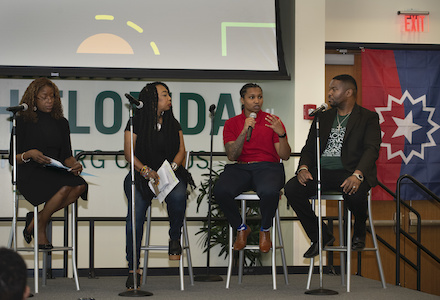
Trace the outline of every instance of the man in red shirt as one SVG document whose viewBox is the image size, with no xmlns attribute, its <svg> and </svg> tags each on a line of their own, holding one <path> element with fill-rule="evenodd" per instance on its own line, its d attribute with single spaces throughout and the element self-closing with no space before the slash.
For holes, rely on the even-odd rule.
<svg viewBox="0 0 440 300">
<path fill-rule="evenodd" d="M 240 91 L 241 101 L 243 108 L 242 114 L 236 116 L 226 121 L 223 134 L 225 148 L 228 159 L 238 163 L 226 165 L 224 171 L 220 176 L 214 188 L 214 196 L 232 227 L 237 229 L 237 236 L 233 246 L 234 250 L 241 250 L 246 246 L 247 238 L 251 231 L 249 227 L 243 223 L 239 210 L 234 198 L 245 191 L 254 190 L 260 198 L 260 210 L 262 216 L 259 247 L 262 252 L 268 252 L 272 246 L 269 230 L 278 205 L 280 191 L 285 181 L 284 167 L 280 159 L 286 160 L 290 158 L 291 149 L 288 143 L 285 127 L 279 118 L 261 110 L 263 103 L 263 93 L 260 85 L 249 83 L 243 86 Z M 251 136 L 248 132 L 252 127 Z"/>
</svg>

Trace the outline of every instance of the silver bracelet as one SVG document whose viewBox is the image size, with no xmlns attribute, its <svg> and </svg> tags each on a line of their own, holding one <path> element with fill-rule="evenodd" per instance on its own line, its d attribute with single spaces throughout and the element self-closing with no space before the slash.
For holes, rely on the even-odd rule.
<svg viewBox="0 0 440 300">
<path fill-rule="evenodd" d="M 308 168 L 306 167 L 302 167 L 300 168 L 296 171 L 296 175 L 297 175 L 303 170 L 307 170 L 308 172 Z"/>
<path fill-rule="evenodd" d="M 24 158 L 24 154 L 27 152 L 23 152 L 21 155 L 21 158 L 24 163 L 28 163 L 31 159 L 29 157 L 26 161 Z"/>
</svg>

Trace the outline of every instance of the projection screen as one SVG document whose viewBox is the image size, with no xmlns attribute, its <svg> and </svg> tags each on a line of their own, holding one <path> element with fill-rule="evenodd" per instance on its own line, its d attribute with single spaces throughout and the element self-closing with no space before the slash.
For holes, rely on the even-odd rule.
<svg viewBox="0 0 440 300">
<path fill-rule="evenodd" d="M 189 76 L 197 74 L 207 76 L 242 76 L 239 74 L 267 74 L 265 76 L 287 76 L 282 55 L 276 0 L 86 0 L 64 1 L 42 0 L 6 0 L 0 2 L 0 40 L 0 75 L 37 75 L 67 76 L 142 77 L 155 76 L 172 77 Z"/>
</svg>

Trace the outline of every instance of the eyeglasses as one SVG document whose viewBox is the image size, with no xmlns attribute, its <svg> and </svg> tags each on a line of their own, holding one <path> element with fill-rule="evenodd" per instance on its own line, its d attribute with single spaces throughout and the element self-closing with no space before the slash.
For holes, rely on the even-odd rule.
<svg viewBox="0 0 440 300">
<path fill-rule="evenodd" d="M 37 97 L 37 99 L 41 101 L 45 101 L 54 100 L 55 97 L 53 95 L 51 96 L 47 96 L 43 98 L 44 97 Z"/>
</svg>

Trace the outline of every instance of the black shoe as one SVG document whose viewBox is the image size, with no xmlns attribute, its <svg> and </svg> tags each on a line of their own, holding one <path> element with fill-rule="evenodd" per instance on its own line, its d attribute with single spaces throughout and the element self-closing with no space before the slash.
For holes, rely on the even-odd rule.
<svg viewBox="0 0 440 300">
<path fill-rule="evenodd" d="M 30 234 L 27 229 L 32 221 L 34 216 L 33 217 L 33 212 L 28 212 L 26 216 L 26 220 L 25 227 L 23 231 L 23 235 L 25 240 L 28 244 L 32 241 L 33 234 L 33 230 Z"/>
<path fill-rule="evenodd" d="M 361 237 L 357 236 L 353 236 L 351 249 L 354 251 L 358 251 L 364 249 L 365 247 L 365 236 Z"/>
<path fill-rule="evenodd" d="M 311 258 L 317 256 L 319 253 L 319 243 L 317 242 L 312 242 L 310 248 L 304 253 L 303 257 L 306 258 Z M 323 248 L 332 243 L 335 241 L 335 237 L 329 232 L 324 236 L 323 244 Z"/>
<path fill-rule="evenodd" d="M 169 243 L 169 260 L 180 260 L 181 255 L 182 251 L 181 247 L 180 240 L 170 240 Z"/>
<path fill-rule="evenodd" d="M 134 286 L 134 278 L 133 273 L 129 273 L 128 277 L 126 281 L 126 287 L 131 290 L 135 289 Z M 141 274 L 137 273 L 136 272 L 137 278 L 137 285 L 136 289 L 138 289 L 140 286 L 141 278 Z"/>
</svg>

